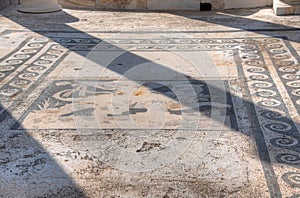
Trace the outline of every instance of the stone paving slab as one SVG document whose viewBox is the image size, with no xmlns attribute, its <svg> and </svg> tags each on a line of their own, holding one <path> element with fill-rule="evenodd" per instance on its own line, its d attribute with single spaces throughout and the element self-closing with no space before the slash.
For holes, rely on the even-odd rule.
<svg viewBox="0 0 300 198">
<path fill-rule="evenodd" d="M 272 0 L 260 0 L 249 2 L 245 0 L 208 0 L 204 1 L 184 0 L 168 0 L 164 1 L 150 0 L 133 0 L 127 1 L 105 0 L 58 0 L 59 4 L 65 8 L 84 9 L 105 9 L 128 10 L 175 10 L 173 9 L 180 10 L 194 10 L 198 11 L 203 10 L 204 3 L 208 3 L 212 6 L 211 10 L 220 10 L 236 8 L 250 8 L 257 7 L 272 6 Z"/>
<path fill-rule="evenodd" d="M 300 5 L 299 1 L 295 0 L 286 1 L 276 0 L 275 0 L 273 4 L 273 8 L 276 15 L 287 15 L 300 14 Z"/>
<path fill-rule="evenodd" d="M 174 16 L 184 22 L 179 27 L 172 25 L 171 14 L 161 13 L 141 13 L 146 18 L 132 25 L 137 29 L 125 28 L 130 23 L 130 13 L 115 13 L 126 24 L 121 24 L 116 20 L 113 26 L 97 25 L 97 20 L 86 23 L 81 21 L 91 13 L 86 12 L 70 11 L 37 17 L 18 14 L 11 7 L 3 11 L 6 17 L 0 18 L 6 25 L 1 24 L 0 43 L 1 54 L 0 67 L 0 157 L 0 195 L 4 197 L 221 197 L 299 197 L 299 79 L 299 30 L 290 25 L 291 30 L 281 29 L 288 26 L 286 21 L 278 18 L 267 21 L 259 14 L 245 18 L 234 25 L 231 16 L 202 16 L 196 14 L 192 17 Z M 245 22 L 269 24 L 270 30 L 258 31 L 235 31 L 239 27 L 245 27 Z M 150 28 L 147 22 L 151 16 L 159 18 L 169 30 Z M 56 18 L 76 16 L 79 20 L 68 25 L 59 23 Z M 114 22 L 110 17 L 113 13 L 93 12 L 97 15 Z M 195 23 L 199 25 L 210 24 L 205 28 L 194 27 Z M 44 23 L 48 16 L 53 17 L 51 22 Z M 249 24 L 249 28 L 255 28 L 254 24 Z M 203 21 L 195 22 L 193 17 Z M 291 17 L 292 23 L 298 19 Z M 273 32 L 272 28 L 282 28 Z"/>
</svg>

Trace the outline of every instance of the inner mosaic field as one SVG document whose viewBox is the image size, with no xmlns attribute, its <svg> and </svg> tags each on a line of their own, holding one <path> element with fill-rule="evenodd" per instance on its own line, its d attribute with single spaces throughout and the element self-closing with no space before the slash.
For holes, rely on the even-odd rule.
<svg viewBox="0 0 300 198">
<path fill-rule="evenodd" d="M 181 38 L 149 39 L 116 38 L 103 40 L 95 38 L 73 38 L 58 36 L 48 37 L 36 36 L 25 39 L 20 46 L 2 58 L 0 64 L 0 121 L 6 130 L 80 130 L 89 129 L 101 133 L 105 130 L 120 130 L 120 134 L 127 130 L 159 130 L 166 132 L 170 130 L 189 130 L 196 132 L 218 131 L 218 135 L 224 131 L 245 134 L 254 139 L 270 196 L 299 197 L 300 177 L 299 167 L 300 163 L 300 139 L 298 118 L 300 109 L 300 56 L 285 38 L 274 38 L 264 37 L 235 39 L 231 38 L 223 39 Z M 160 144 L 155 144 L 142 142 L 142 146 L 136 146 L 137 138 L 136 134 L 120 143 L 124 149 L 132 149 L 144 156 L 149 156 L 153 149 L 159 152 L 171 148 L 167 141 Z M 89 62 L 78 63 L 77 74 L 68 76 L 60 65 L 66 64 L 75 56 L 85 54 Z M 106 149 L 113 144 L 104 139 L 99 138 L 97 142 L 107 146 L 92 148 L 96 150 Z M 91 51 L 99 53 L 98 60 L 87 54 Z M 102 71 L 100 79 L 96 74 L 98 69 Z M 206 65 L 211 64 L 215 70 L 209 70 Z M 60 78 L 53 77 L 53 73 L 60 73 Z M 153 74 L 153 67 L 160 74 Z M 107 56 L 113 53 L 117 54 L 111 58 Z M 171 140 L 179 137 L 170 135 Z M 194 60 L 185 60 L 189 57 L 194 57 Z M 87 135 L 80 133 L 82 139 Z M 140 68 L 135 74 L 134 68 Z M 116 159 L 113 155 L 110 162 Z M 109 134 L 114 137 L 119 134 Z M 209 141 L 204 138 L 201 142 Z"/>
</svg>

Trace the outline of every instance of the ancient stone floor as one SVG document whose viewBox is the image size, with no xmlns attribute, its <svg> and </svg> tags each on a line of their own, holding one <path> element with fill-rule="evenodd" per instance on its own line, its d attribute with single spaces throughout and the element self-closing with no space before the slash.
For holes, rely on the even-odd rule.
<svg viewBox="0 0 300 198">
<path fill-rule="evenodd" d="M 39 15 L 22 14 L 17 12 L 15 6 L 0 11 L 0 197 L 224 197 L 280 197 L 293 198 L 300 197 L 300 64 L 300 16 L 275 17 L 271 9 L 238 10 L 221 13 L 189 12 L 123 12 L 67 10 L 58 13 Z"/>
</svg>

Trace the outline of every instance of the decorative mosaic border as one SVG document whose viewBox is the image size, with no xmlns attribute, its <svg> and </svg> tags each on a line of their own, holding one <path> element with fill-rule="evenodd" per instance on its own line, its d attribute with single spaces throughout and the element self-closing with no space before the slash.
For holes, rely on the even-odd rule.
<svg viewBox="0 0 300 198">
<path fill-rule="evenodd" d="M 155 39 L 150 41 L 146 39 L 119 40 L 117 39 L 107 41 L 107 45 L 100 45 L 103 47 L 97 50 L 120 50 L 114 45 L 122 45 L 122 49 L 130 51 L 137 50 L 187 50 L 232 50 L 236 53 L 235 58 L 240 77 L 245 76 L 246 88 L 249 96 L 250 102 L 245 101 L 250 108 L 249 112 L 253 112 L 252 119 L 257 121 L 253 123 L 253 130 L 265 174 L 271 197 L 281 197 L 283 190 L 279 186 L 284 182 L 286 188 L 290 188 L 292 195 L 286 196 L 296 197 L 300 195 L 295 193 L 300 187 L 299 172 L 300 158 L 299 154 L 300 150 L 300 135 L 294 120 L 292 120 L 287 108 L 277 87 L 272 78 L 272 74 L 268 69 L 262 53 L 265 49 L 273 61 L 273 66 L 285 87 L 299 114 L 299 90 L 300 84 L 296 61 L 299 63 L 299 56 L 289 44 L 281 39 L 268 38 L 238 39 L 208 39 L 190 38 L 188 39 L 181 39 L 163 40 Z M 42 75 L 54 68 L 68 51 L 89 51 L 103 40 L 98 39 L 78 38 L 80 39 L 58 38 L 53 37 L 52 39 L 60 45 L 53 44 L 47 52 L 38 58 L 38 62 L 33 63 L 24 70 L 26 74 L 22 73 L 17 77 L 13 78 L 9 83 L 0 89 L 1 96 L 1 101 L 8 100 L 18 93 L 12 94 L 6 89 L 16 89 L 22 91 L 33 89 L 38 85 L 38 81 L 42 79 Z M 276 167 L 273 166 L 276 164 L 284 164 L 284 173 Z M 22 64 L 18 61 L 11 61 L 7 62 L 10 57 L 6 57 L 4 62 L 9 63 Z M 40 68 L 44 68 L 43 72 L 38 73 L 37 70 L 31 70 L 30 67 Z M 48 52 L 54 50 L 56 53 L 61 52 L 58 57 L 52 55 L 58 55 Z M 3 109 L 0 119 L 3 122 Z"/>
<path fill-rule="evenodd" d="M 0 68 L 0 81 L 1 81 L 11 74 L 24 64 L 29 60 L 34 57 L 35 54 L 39 52 L 45 47 L 48 42 L 48 39 L 38 38 L 29 38 L 22 42 L 18 48 L 1 59 Z"/>
<path fill-rule="evenodd" d="M 240 63 L 243 69 L 239 72 L 246 77 L 249 97 L 251 95 L 251 105 L 255 110 L 259 124 L 259 125 L 256 129 L 260 129 L 262 134 L 256 134 L 256 139 L 260 156 L 262 162 L 271 196 L 272 197 L 282 197 L 279 185 L 274 183 L 274 179 L 281 179 L 279 174 L 276 169 L 271 166 L 277 163 L 288 165 L 293 171 L 293 167 L 299 163 L 299 142 L 300 138 L 299 133 L 287 109 L 276 85 L 272 78 L 262 54 L 262 46 L 272 46 L 274 42 L 280 41 L 280 39 L 264 39 L 260 45 L 249 45 L 247 49 L 238 51 L 241 58 Z M 295 183 L 299 183 L 295 177 L 285 177 L 284 181 L 291 187 L 293 187 Z M 261 142 L 260 138 L 264 138 L 265 146 L 258 142 Z M 290 174 L 290 172 L 288 172 L 283 175 Z M 265 149 L 267 149 L 267 154 Z"/>
<path fill-rule="evenodd" d="M 0 71 L 4 70 L 2 81 L 7 81 L 0 89 L 0 97 L 1 105 L 7 109 L 0 110 L 0 122 L 4 121 L 9 115 L 8 111 L 13 110 L 20 102 L 20 100 L 26 98 L 30 92 L 35 89 L 48 73 L 52 71 L 65 57 L 68 53 L 68 50 L 58 44 L 52 43 L 51 45 L 49 39 L 39 38 L 31 38 L 26 41 L 27 43 L 22 43 L 20 47 L 5 57 L 3 61 L 0 64 Z M 47 50 L 38 57 L 32 61 L 32 58 L 39 52 L 43 50 L 43 48 Z M 18 69 L 18 72 L 15 71 Z"/>
</svg>

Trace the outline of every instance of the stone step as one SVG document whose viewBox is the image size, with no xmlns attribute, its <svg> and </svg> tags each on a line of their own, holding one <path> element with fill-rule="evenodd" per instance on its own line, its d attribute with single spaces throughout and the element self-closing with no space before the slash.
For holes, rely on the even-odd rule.
<svg viewBox="0 0 300 198">
<path fill-rule="evenodd" d="M 57 0 L 63 7 L 70 8 L 89 8 L 125 10 L 193 10 L 198 11 L 202 10 L 205 11 L 208 9 L 203 9 L 207 3 L 211 5 L 212 10 L 220 10 L 236 8 L 250 8 L 268 6 L 272 6 L 272 0 L 250 0 L 252 1 L 246 0 L 163 0 L 165 1 L 159 0 Z"/>
<path fill-rule="evenodd" d="M 300 14 L 300 0 L 274 0 L 273 5 L 273 7 L 275 14 L 279 16 L 283 15 L 287 15 Z"/>
<path fill-rule="evenodd" d="M 96 7 L 96 0 L 58 0 L 58 3 L 65 8 L 78 9 L 95 9 Z"/>
</svg>

